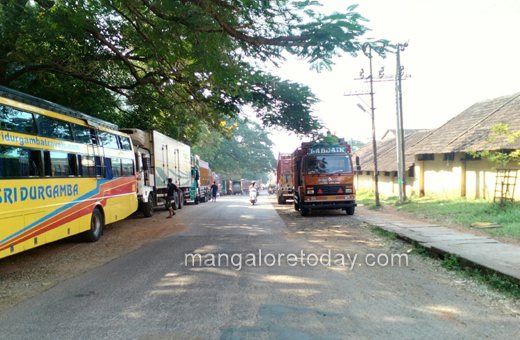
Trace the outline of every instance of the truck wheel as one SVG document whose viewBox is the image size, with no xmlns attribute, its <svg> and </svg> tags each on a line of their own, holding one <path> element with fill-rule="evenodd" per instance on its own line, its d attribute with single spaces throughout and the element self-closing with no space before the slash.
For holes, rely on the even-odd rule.
<svg viewBox="0 0 520 340">
<path fill-rule="evenodd" d="M 349 207 L 345 209 L 348 216 L 349 215 L 354 215 L 355 209 L 355 207 Z"/>
<path fill-rule="evenodd" d="M 198 195 L 197 197 L 196 195 L 194 202 L 195 205 L 198 205 L 200 200 Z"/>
<path fill-rule="evenodd" d="M 155 203 L 154 198 L 154 196 L 150 193 L 148 197 L 148 201 L 147 202 L 142 204 L 142 210 L 144 217 L 152 217 L 154 212 Z"/>
<path fill-rule="evenodd" d="M 309 208 L 303 208 L 302 206 L 301 211 L 301 216 L 309 216 L 310 210 Z"/>
<path fill-rule="evenodd" d="M 286 204 L 286 200 L 284 196 L 282 196 L 280 200 L 281 200 L 281 204 Z"/>
<path fill-rule="evenodd" d="M 297 200 L 294 200 L 294 209 L 295 211 L 299 211 L 299 207 L 298 202 Z"/>
<path fill-rule="evenodd" d="M 102 213 L 99 208 L 95 208 L 93 212 L 92 212 L 90 229 L 82 233 L 81 232 L 81 237 L 84 242 L 95 242 L 99 240 L 103 232 L 104 222 L 104 217 Z"/>
<path fill-rule="evenodd" d="M 282 204 L 281 199 L 280 195 L 279 197 L 278 195 L 277 200 L 278 204 Z"/>
</svg>

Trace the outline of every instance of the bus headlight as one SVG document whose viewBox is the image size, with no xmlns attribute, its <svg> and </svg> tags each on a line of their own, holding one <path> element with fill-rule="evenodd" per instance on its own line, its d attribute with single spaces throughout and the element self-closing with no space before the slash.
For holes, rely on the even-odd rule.
<svg viewBox="0 0 520 340">
<path fill-rule="evenodd" d="M 314 193 L 314 188 L 309 187 L 308 189 L 307 187 L 307 194 L 309 195 L 313 195 Z"/>
</svg>

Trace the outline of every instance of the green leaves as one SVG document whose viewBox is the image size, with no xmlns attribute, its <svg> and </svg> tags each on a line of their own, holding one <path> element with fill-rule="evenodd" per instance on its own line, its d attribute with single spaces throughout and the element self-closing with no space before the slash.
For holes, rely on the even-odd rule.
<svg viewBox="0 0 520 340">
<path fill-rule="evenodd" d="M 186 142 L 195 142 L 206 127 L 221 132 L 220 120 L 240 118 L 243 106 L 250 106 L 265 126 L 278 127 L 300 135 L 314 134 L 321 126 L 312 113 L 312 107 L 318 100 L 308 87 L 280 79 L 259 71 L 258 61 L 276 64 L 284 60 L 282 53 L 286 51 L 307 60 L 318 71 L 331 68 L 333 57 L 345 52 L 354 55 L 367 48 L 359 40 L 368 29 L 364 24 L 367 20 L 355 11 L 357 6 L 349 6 L 344 13 L 322 14 L 318 11 L 321 5 L 318 1 L 291 1 L 285 0 L 255 1 L 173 0 L 167 1 L 131 0 L 51 1 L 5 0 L 0 5 L 0 85 L 5 85 L 116 123 L 123 127 L 152 128 Z M 373 50 L 384 55 L 388 45 L 386 41 L 373 42 Z"/>
<path fill-rule="evenodd" d="M 520 137 L 520 131 L 513 132 L 509 130 L 510 123 L 500 123 L 493 126 L 491 130 L 491 135 L 484 140 L 489 143 L 489 147 L 485 150 L 480 151 L 472 150 L 467 153 L 475 157 L 483 157 L 487 159 L 491 162 L 504 167 L 510 162 L 515 162 L 520 165 L 520 150 L 511 150 L 509 145 L 514 143 L 517 138 Z"/>
<path fill-rule="evenodd" d="M 208 130 L 202 135 L 199 143 L 193 147 L 193 152 L 201 156 L 200 158 L 209 162 L 213 171 L 223 175 L 223 179 L 238 179 L 242 178 L 255 179 L 263 178 L 266 174 L 274 170 L 276 166 L 276 161 L 270 149 L 272 143 L 269 139 L 267 133 L 256 123 L 244 120 L 238 120 L 236 123 L 228 122 L 222 127 L 232 127 L 229 131 L 232 134 L 226 138 L 219 134 L 215 134 Z"/>
</svg>

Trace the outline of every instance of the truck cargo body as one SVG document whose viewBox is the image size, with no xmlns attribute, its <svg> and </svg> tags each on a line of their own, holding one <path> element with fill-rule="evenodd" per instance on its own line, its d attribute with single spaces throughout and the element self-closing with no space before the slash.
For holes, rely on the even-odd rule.
<svg viewBox="0 0 520 340">
<path fill-rule="evenodd" d="M 300 210 L 303 217 L 307 216 L 311 210 L 318 209 L 344 209 L 348 215 L 353 215 L 356 207 L 355 197 L 354 176 L 351 157 L 350 146 L 341 139 L 339 145 L 329 146 L 325 146 L 313 143 L 302 143 L 302 146 L 293 152 L 291 159 L 293 177 L 294 195 L 294 204 L 295 210 Z"/>
<path fill-rule="evenodd" d="M 226 180 L 228 181 L 223 181 L 223 193 L 227 195 L 233 195 L 233 188 L 232 181 Z"/>
<path fill-rule="evenodd" d="M 211 197 L 210 186 L 211 188 L 212 173 L 208 162 L 201 160 L 199 160 L 200 180 L 200 190 L 201 196 L 200 200 L 202 203 L 205 202 L 209 202 L 209 201 Z"/>
<path fill-rule="evenodd" d="M 232 181 L 232 194 L 234 195 L 239 194 L 243 194 L 242 189 L 241 181 Z"/>
<path fill-rule="evenodd" d="M 136 151 L 136 155 L 138 196 L 139 204 L 145 216 L 152 216 L 154 208 L 164 205 L 167 192 L 168 178 L 172 178 L 173 183 L 184 192 L 197 192 L 197 182 L 194 183 L 194 175 L 192 169 L 191 154 L 191 150 L 190 146 L 175 140 L 157 131 L 144 131 L 137 129 L 122 129 L 121 131 L 128 133 L 131 137 Z M 184 204 L 185 199 L 182 194 L 174 192 L 173 209 L 180 209 Z"/>
<path fill-rule="evenodd" d="M 285 204 L 287 199 L 293 199 L 293 186 L 291 160 L 291 153 L 279 153 L 278 159 L 277 170 L 277 188 L 276 192 L 277 196 L 277 200 L 279 204 Z"/>
<path fill-rule="evenodd" d="M 249 193 L 249 188 L 251 184 L 252 180 L 241 179 L 243 180 L 240 181 L 241 185 L 242 194 L 248 195 Z"/>
</svg>

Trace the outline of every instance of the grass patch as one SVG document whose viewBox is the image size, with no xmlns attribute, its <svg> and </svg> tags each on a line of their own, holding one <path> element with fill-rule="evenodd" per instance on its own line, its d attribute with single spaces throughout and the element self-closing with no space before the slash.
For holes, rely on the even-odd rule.
<svg viewBox="0 0 520 340">
<path fill-rule="evenodd" d="M 506 277 L 502 277 L 491 271 L 486 271 L 464 267 L 458 256 L 451 254 L 444 257 L 441 261 L 442 267 L 459 272 L 465 276 L 475 279 L 488 285 L 493 288 L 514 298 L 520 298 L 520 287 L 518 283 Z"/>
<path fill-rule="evenodd" d="M 390 232 L 385 230 L 378 227 L 375 227 L 372 229 L 374 233 L 378 235 L 382 238 L 389 240 L 394 240 L 397 238 L 395 233 Z"/>
<path fill-rule="evenodd" d="M 496 229 L 481 229 L 482 231 L 494 236 L 508 236 L 520 241 L 520 202 L 505 202 L 503 205 L 495 204 L 491 201 L 479 199 L 471 200 L 463 198 L 449 199 L 430 197 L 411 197 L 407 203 L 400 204 L 397 197 L 380 197 L 380 201 L 381 205 L 396 205 L 398 210 L 414 213 L 419 216 L 428 218 L 440 222 L 451 223 L 468 226 L 468 229 L 473 222 L 491 222 L 499 224 L 504 227 Z M 370 207 L 375 207 L 375 193 L 363 190 L 359 190 L 356 196 L 360 198 L 359 202 Z"/>
<path fill-rule="evenodd" d="M 379 209 L 379 207 L 375 205 L 375 193 L 368 190 L 357 190 L 356 193 L 356 201 L 358 204 L 362 204 L 369 207 L 369 209 Z M 380 205 L 399 205 L 399 197 L 395 196 L 385 196 L 380 193 Z"/>
</svg>

